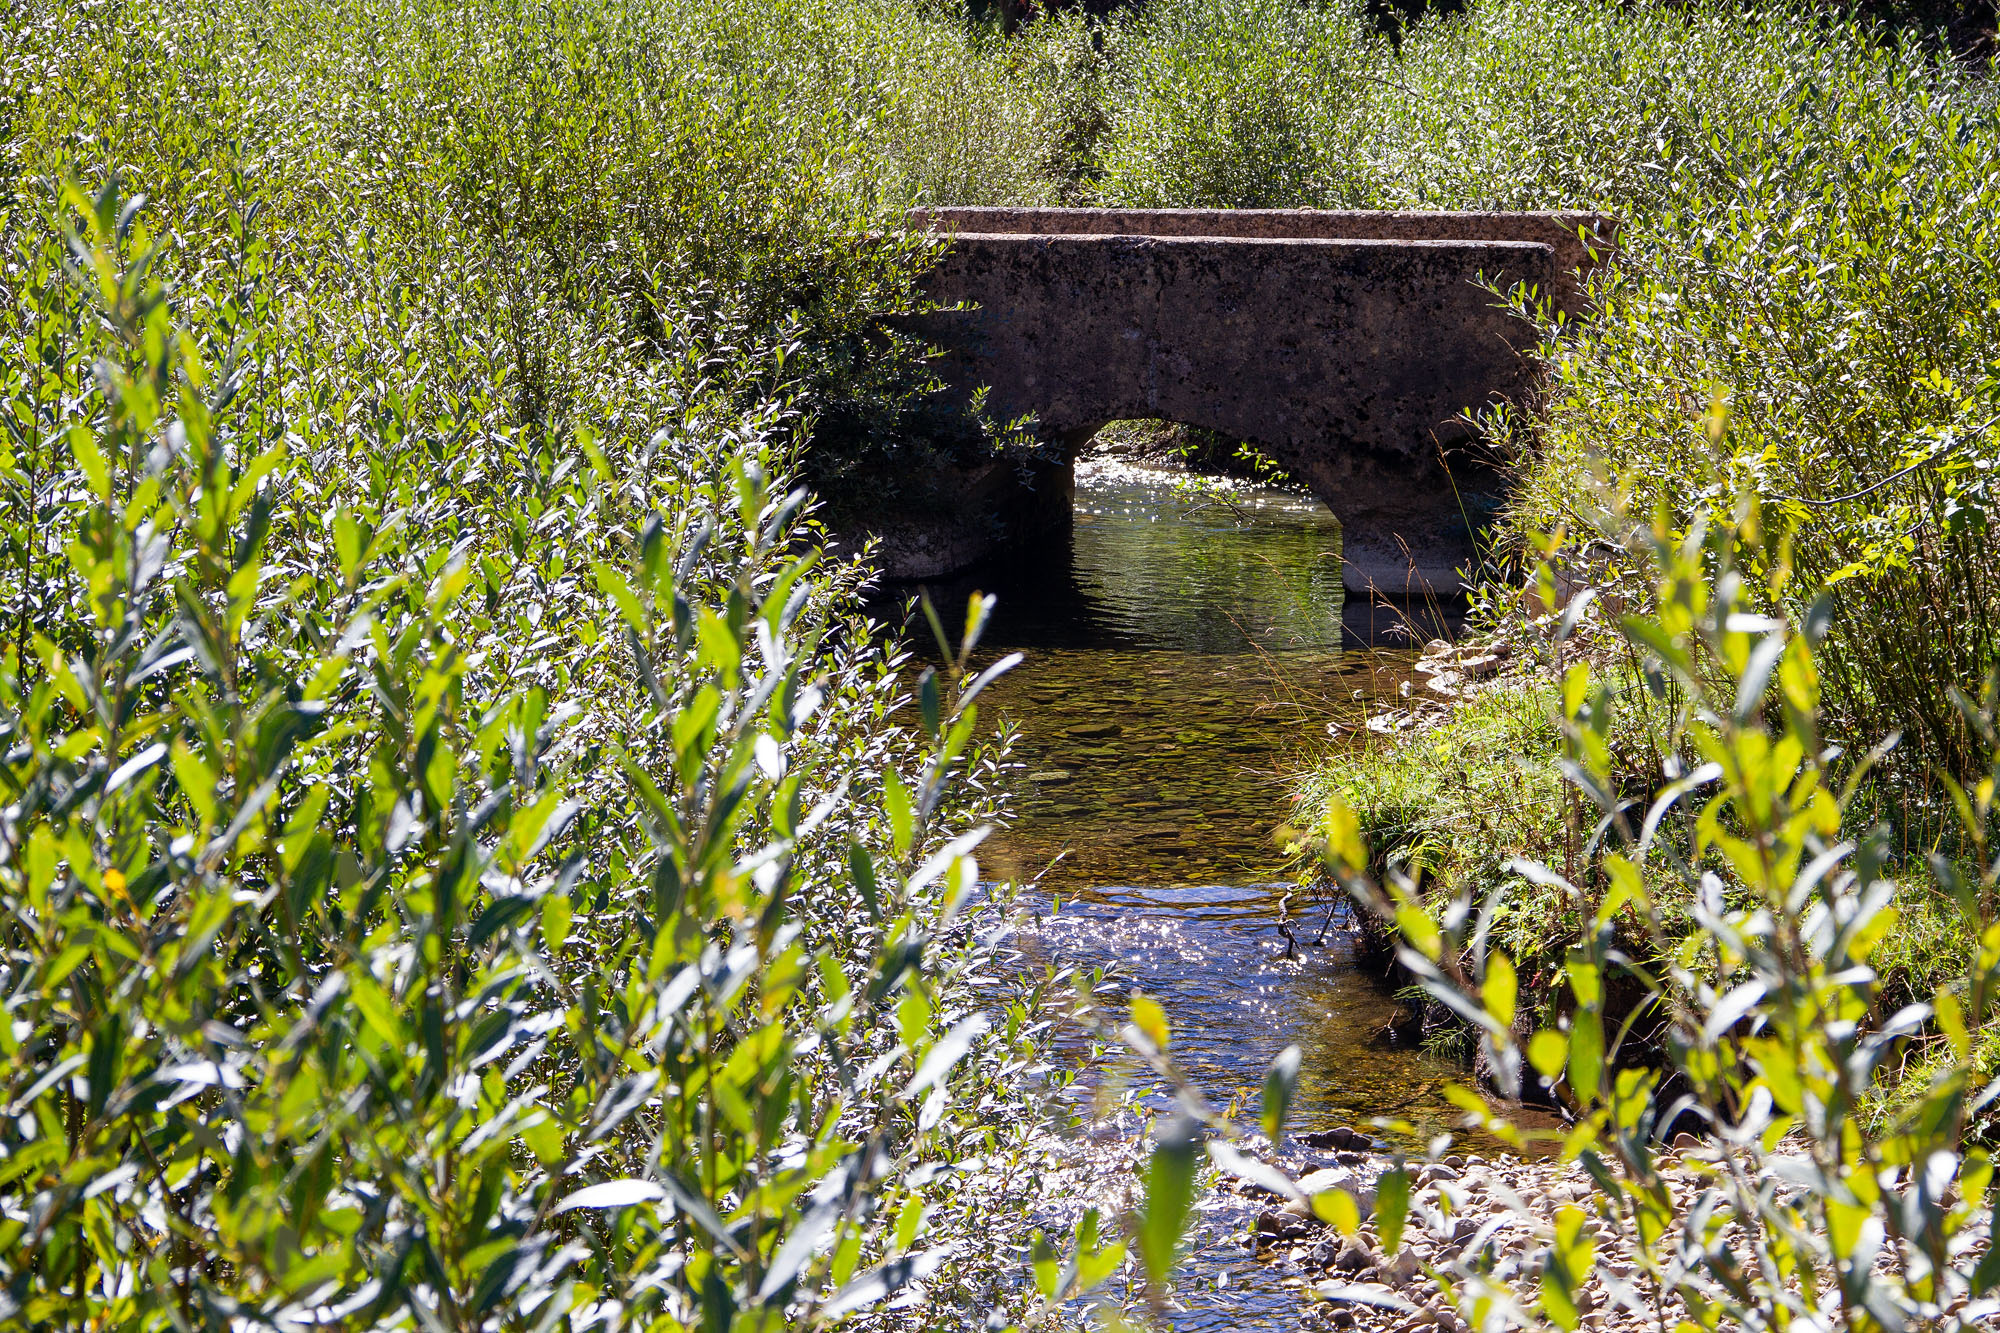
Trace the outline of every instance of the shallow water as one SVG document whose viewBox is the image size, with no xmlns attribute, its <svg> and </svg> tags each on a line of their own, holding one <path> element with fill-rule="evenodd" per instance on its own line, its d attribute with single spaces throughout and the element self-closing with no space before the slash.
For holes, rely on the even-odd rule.
<svg viewBox="0 0 2000 1333">
<path fill-rule="evenodd" d="M 1070 560 L 1013 572 L 987 587 L 1001 598 L 987 641 L 993 650 L 1022 649 L 1029 660 L 990 696 L 1022 730 L 1018 753 L 1027 764 L 1017 824 L 984 853 L 993 870 L 1064 893 L 1105 887 L 1270 882 L 1286 865 L 1272 837 L 1287 804 L 1290 777 L 1331 746 L 1327 723 L 1354 718 L 1367 698 L 1409 679 L 1412 652 L 1343 651 L 1338 524 L 1323 505 L 1276 491 L 1250 490 L 1223 502 L 1187 499 L 1169 475 L 1121 469 L 1111 477 L 1086 471 L 1079 477 Z"/>
<path fill-rule="evenodd" d="M 1343 650 L 1338 524 L 1322 505 L 1274 491 L 1245 492 L 1228 503 L 1190 503 L 1169 475 L 1118 470 L 1079 475 L 1074 543 L 1068 558 L 982 580 L 1001 599 L 987 640 L 992 651 L 1023 650 L 1027 662 L 993 689 L 990 705 L 1020 728 L 1015 754 L 1025 763 L 1016 823 L 980 850 L 986 873 L 1031 884 L 1044 913 L 1022 942 L 1032 956 L 1089 966 L 1110 964 L 1166 1007 L 1178 1064 L 1218 1107 L 1245 1089 L 1251 1106 L 1271 1058 L 1292 1042 L 1305 1054 L 1291 1128 L 1304 1131 L 1397 1116 L 1426 1138 L 1455 1118 L 1439 1092 L 1458 1067 L 1381 1040 L 1396 1003 L 1353 965 L 1346 933 L 1291 883 L 1273 835 L 1288 805 L 1288 779 L 1340 745 L 1328 728 L 1411 678 L 1413 651 Z M 1199 1224 L 1203 1238 L 1179 1288 L 1178 1328 L 1295 1327 L 1299 1307 L 1294 1275 L 1252 1257 L 1242 1243 L 1255 1209 L 1218 1194 Z M 967 591 L 938 589 L 940 604 Z"/>
</svg>

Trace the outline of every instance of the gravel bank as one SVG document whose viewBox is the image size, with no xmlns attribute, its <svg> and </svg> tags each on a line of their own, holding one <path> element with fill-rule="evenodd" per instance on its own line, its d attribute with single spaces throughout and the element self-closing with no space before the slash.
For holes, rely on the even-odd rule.
<svg viewBox="0 0 2000 1333">
<path fill-rule="evenodd" d="M 1638 1262 L 1637 1243 L 1610 1212 L 1593 1181 L 1580 1166 L 1511 1157 L 1448 1156 L 1436 1163 L 1410 1163 L 1415 1185 L 1401 1243 L 1395 1254 L 1385 1253 L 1371 1215 L 1376 1182 L 1392 1163 L 1384 1147 L 1355 1130 L 1314 1135 L 1275 1161 L 1311 1192 L 1340 1186 L 1361 1201 L 1365 1221 L 1352 1239 L 1314 1218 L 1305 1206 L 1238 1179 L 1221 1187 L 1266 1203 L 1246 1244 L 1319 1299 L 1301 1316 L 1304 1326 L 1389 1333 L 1470 1333 L 1445 1290 L 1462 1291 L 1478 1274 L 1510 1292 L 1524 1312 L 1539 1302 L 1542 1271 L 1559 1209 L 1575 1206 L 1586 1212 L 1585 1230 L 1594 1240 L 1598 1264 L 1580 1303 L 1587 1333 L 1637 1333 L 1672 1326 L 1687 1313 L 1676 1296 L 1660 1296 Z M 1677 1212 L 1684 1217 L 1716 1177 L 1705 1146 L 1684 1138 L 1680 1155 L 1670 1158 L 1663 1173 L 1676 1194 Z M 1990 1217 L 1960 1261 L 1970 1264 L 1987 1248 Z M 1748 1238 L 1731 1222 L 1714 1239 L 1732 1249 Z M 1894 1261 L 1886 1247 L 1879 1266 Z"/>
</svg>

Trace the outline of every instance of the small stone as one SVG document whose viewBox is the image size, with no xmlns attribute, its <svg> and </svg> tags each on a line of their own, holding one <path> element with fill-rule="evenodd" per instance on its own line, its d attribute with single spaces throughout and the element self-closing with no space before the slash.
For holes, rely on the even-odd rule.
<svg viewBox="0 0 2000 1333">
<path fill-rule="evenodd" d="M 1372 1185 L 1351 1169 L 1337 1167 L 1311 1172 L 1298 1180 L 1298 1187 L 1309 1196 L 1341 1188 L 1354 1197 L 1360 1216 L 1365 1219 L 1372 1215 L 1375 1193 Z M 1286 1205 L 1284 1211 L 1305 1217 L 1310 1211 L 1308 1205 L 1295 1200 Z"/>
<path fill-rule="evenodd" d="M 1460 1172 L 1443 1162 L 1425 1167 L 1419 1174 L 1418 1179 L 1419 1185 L 1429 1185 L 1444 1181 L 1455 1181 L 1460 1179 Z"/>
<path fill-rule="evenodd" d="M 1333 1327 L 1340 1329 L 1350 1329 L 1356 1326 L 1356 1318 L 1351 1310 L 1344 1308 L 1336 1308 L 1331 1312 L 1330 1321 Z"/>
<path fill-rule="evenodd" d="M 1463 1170 L 1467 1164 L 1467 1159 L 1459 1154 L 1446 1155 L 1442 1160 L 1442 1164 L 1455 1170 Z"/>
<path fill-rule="evenodd" d="M 1271 1240 L 1290 1239 L 1306 1234 L 1313 1225 L 1301 1214 L 1291 1212 L 1292 1204 L 1288 1204 L 1282 1209 L 1266 1210 L 1259 1214 L 1256 1224 L 1256 1231 L 1266 1244 Z"/>
<path fill-rule="evenodd" d="M 1398 1288 L 1408 1285 L 1415 1277 L 1419 1270 L 1418 1257 L 1407 1249 L 1385 1263 L 1378 1266 L 1380 1273 L 1380 1280 Z"/>
<path fill-rule="evenodd" d="M 1342 1249 L 1334 1262 L 1334 1268 L 1346 1273 L 1358 1273 L 1371 1266 L 1372 1257 L 1366 1248 L 1356 1242 L 1352 1242 Z"/>
</svg>

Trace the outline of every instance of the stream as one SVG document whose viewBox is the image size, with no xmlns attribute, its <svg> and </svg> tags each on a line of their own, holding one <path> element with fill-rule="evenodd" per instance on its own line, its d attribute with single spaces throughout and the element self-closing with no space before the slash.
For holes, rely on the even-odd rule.
<svg viewBox="0 0 2000 1333">
<path fill-rule="evenodd" d="M 1328 724 L 1356 718 L 1369 700 L 1410 680 L 1413 650 L 1342 649 L 1339 525 L 1322 504 L 1279 491 L 1241 488 L 1224 499 L 1190 497 L 1174 476 L 1105 461 L 1080 466 L 1070 560 L 986 575 L 982 584 L 1000 598 L 988 636 L 991 651 L 1022 650 L 1027 661 L 993 689 L 988 707 L 1019 727 L 1015 753 L 1026 767 L 1015 822 L 980 850 L 985 872 L 1031 885 L 1031 900 L 1056 907 L 1022 943 L 1035 959 L 1110 967 L 1161 1002 L 1171 1020 L 1176 1061 L 1217 1107 L 1244 1089 L 1251 1107 L 1271 1059 L 1292 1042 L 1305 1053 L 1290 1129 L 1320 1130 L 1394 1114 L 1428 1136 L 1456 1119 L 1440 1088 L 1463 1073 L 1454 1063 L 1385 1044 L 1378 1035 L 1397 1006 L 1353 964 L 1345 930 L 1323 931 L 1328 910 L 1298 897 L 1272 835 L 1290 801 L 1289 778 L 1343 744 Z M 1193 1255 L 1177 1285 L 1176 1329 L 1298 1327 L 1297 1277 L 1252 1256 L 1242 1241 L 1255 1209 L 1220 1194 L 1206 1203 Z"/>
</svg>

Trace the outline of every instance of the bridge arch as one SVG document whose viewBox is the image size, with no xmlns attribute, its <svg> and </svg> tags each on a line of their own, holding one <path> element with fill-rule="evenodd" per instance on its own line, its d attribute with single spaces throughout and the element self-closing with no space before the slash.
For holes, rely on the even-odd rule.
<svg viewBox="0 0 2000 1333">
<path fill-rule="evenodd" d="M 1041 433 L 1067 459 L 1109 420 L 1158 419 L 1198 426 L 1252 444 L 1318 495 L 1343 523 L 1346 587 L 1404 597 L 1456 595 L 1479 528 L 1501 499 L 1501 478 L 1479 458 L 1464 416 L 1527 390 L 1532 329 L 1498 304 L 1488 286 L 1526 283 L 1572 312 L 1580 308 L 1580 274 L 1602 260 L 1616 237 L 1612 220 L 1581 213 L 1401 213 L 1288 210 L 1125 210 L 953 208 L 917 212 L 912 225 L 952 234 L 950 250 L 927 278 L 927 293 L 944 307 L 918 320 L 915 331 L 945 350 L 944 380 L 960 393 L 986 392 L 988 414 L 1002 420 L 1034 415 Z"/>
</svg>

